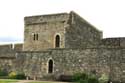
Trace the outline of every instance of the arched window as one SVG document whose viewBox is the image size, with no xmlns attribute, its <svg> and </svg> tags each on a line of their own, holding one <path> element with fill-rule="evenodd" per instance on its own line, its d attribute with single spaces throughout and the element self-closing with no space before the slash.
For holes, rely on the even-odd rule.
<svg viewBox="0 0 125 83">
<path fill-rule="evenodd" d="M 51 60 L 49 60 L 48 65 L 48 73 L 53 73 L 53 61 Z"/>
<path fill-rule="evenodd" d="M 56 35 L 55 42 L 55 47 L 60 47 L 60 36 L 58 35 Z"/>
</svg>

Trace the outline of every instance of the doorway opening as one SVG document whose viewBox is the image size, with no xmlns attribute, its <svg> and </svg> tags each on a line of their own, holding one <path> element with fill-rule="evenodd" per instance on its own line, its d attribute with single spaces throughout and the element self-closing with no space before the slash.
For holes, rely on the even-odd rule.
<svg viewBox="0 0 125 83">
<path fill-rule="evenodd" d="M 53 60 L 49 60 L 48 65 L 48 73 L 53 73 Z"/>
</svg>

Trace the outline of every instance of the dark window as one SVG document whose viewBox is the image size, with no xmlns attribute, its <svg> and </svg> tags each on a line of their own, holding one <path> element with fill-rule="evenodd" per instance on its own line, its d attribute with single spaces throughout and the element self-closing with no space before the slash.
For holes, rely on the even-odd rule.
<svg viewBox="0 0 125 83">
<path fill-rule="evenodd" d="M 33 34 L 33 40 L 38 40 L 38 34 Z"/>
<path fill-rule="evenodd" d="M 48 73 L 53 73 L 53 61 L 51 60 L 49 60 L 48 65 Z"/>
<path fill-rule="evenodd" d="M 33 34 L 33 40 L 35 40 L 35 34 Z"/>
<path fill-rule="evenodd" d="M 55 43 L 55 47 L 60 47 L 60 37 L 61 36 L 57 35 L 55 41 L 56 39 Z"/>
<path fill-rule="evenodd" d="M 36 34 L 36 40 L 38 40 L 38 34 Z"/>
</svg>

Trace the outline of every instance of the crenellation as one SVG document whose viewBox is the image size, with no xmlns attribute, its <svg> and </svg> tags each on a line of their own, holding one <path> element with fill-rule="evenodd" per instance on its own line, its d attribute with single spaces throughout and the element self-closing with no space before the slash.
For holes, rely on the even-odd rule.
<svg viewBox="0 0 125 83">
<path fill-rule="evenodd" d="M 103 46 L 110 47 L 115 47 L 124 48 L 125 46 L 125 38 L 120 37 L 122 38 L 106 38 L 102 39 L 100 44 Z"/>
</svg>

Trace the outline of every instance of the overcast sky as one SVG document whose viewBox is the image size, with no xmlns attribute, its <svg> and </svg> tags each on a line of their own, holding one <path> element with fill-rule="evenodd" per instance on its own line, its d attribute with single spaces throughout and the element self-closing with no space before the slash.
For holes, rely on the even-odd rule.
<svg viewBox="0 0 125 83">
<path fill-rule="evenodd" d="M 8 43 L 13 42 L 11 43 L 19 42 L 23 42 L 23 38 L 24 38 L 23 34 L 24 30 L 24 17 L 26 16 L 39 15 L 55 13 L 68 12 L 68 13 L 72 10 L 79 14 L 79 15 L 85 19 L 100 30 L 104 31 L 103 32 L 103 37 L 125 37 L 125 30 L 124 32 L 125 24 L 125 0 L 0 0 L 0 44 L 3 43 Z"/>
</svg>

